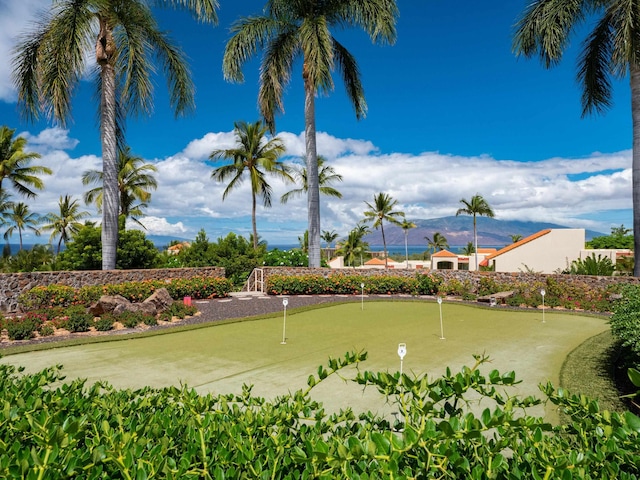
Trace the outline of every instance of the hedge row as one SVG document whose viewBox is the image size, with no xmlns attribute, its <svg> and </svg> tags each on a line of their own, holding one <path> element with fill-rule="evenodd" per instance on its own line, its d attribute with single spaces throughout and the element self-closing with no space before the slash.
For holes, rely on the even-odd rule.
<svg viewBox="0 0 640 480">
<path fill-rule="evenodd" d="M 173 299 L 181 299 L 187 296 L 197 299 L 202 299 L 226 297 L 232 289 L 232 285 L 230 281 L 224 278 L 208 277 L 198 277 L 189 279 L 153 280 L 115 284 L 88 286 L 77 288 L 56 284 L 45 286 L 38 286 L 19 296 L 19 302 L 23 311 L 49 307 L 77 305 L 87 306 L 96 301 L 103 295 L 120 295 L 132 302 L 143 301 L 160 288 L 166 288 Z"/>
<path fill-rule="evenodd" d="M 0 364 L 0 444 L 0 478 L 39 479 L 79 478 L 84 479 L 231 479 L 242 478 L 269 479 L 369 479 L 434 478 L 484 480 L 547 479 L 636 479 L 640 477 L 640 418 L 628 412 L 624 414 L 601 412 L 596 402 L 545 386 L 543 390 L 549 401 L 567 414 L 568 421 L 554 427 L 541 418 L 527 415 L 527 408 L 542 401 L 534 397 L 520 398 L 508 395 L 511 386 L 517 383 L 514 372 L 481 374 L 479 367 L 488 359 L 477 357 L 477 364 L 435 379 L 384 372 L 361 371 L 354 379 L 354 388 L 376 388 L 399 413 L 397 421 L 369 412 L 357 416 L 348 408 L 329 415 L 311 396 L 314 386 L 341 369 L 366 359 L 364 353 L 356 353 L 332 360 L 308 380 L 309 389 L 287 394 L 272 401 L 253 395 L 249 386 L 238 395 L 200 395 L 188 388 L 117 390 L 101 382 L 89 387 L 81 379 L 61 385 L 62 375 L 56 367 L 26 376 L 12 366 Z"/>
<path fill-rule="evenodd" d="M 545 305 L 549 307 L 558 307 L 598 312 L 610 312 L 622 287 L 618 285 L 596 288 L 584 282 L 579 282 L 573 276 L 570 282 L 563 282 L 551 276 L 544 281 L 532 282 L 499 282 L 490 277 L 481 278 L 477 286 L 469 280 L 445 279 L 436 275 L 418 273 L 413 277 L 404 277 L 388 275 L 372 276 L 333 274 L 326 277 L 312 274 L 296 276 L 278 274 L 270 275 L 267 280 L 267 292 L 274 295 L 318 294 L 392 294 L 429 295 L 456 296 L 468 300 L 474 300 L 478 297 L 511 290 L 514 294 L 505 301 L 510 305 L 536 307 L 542 304 L 541 289 L 545 289 Z"/>
</svg>

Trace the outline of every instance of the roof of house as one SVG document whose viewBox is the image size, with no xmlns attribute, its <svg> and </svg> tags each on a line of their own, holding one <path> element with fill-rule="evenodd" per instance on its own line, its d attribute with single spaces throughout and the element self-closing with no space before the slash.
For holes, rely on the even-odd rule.
<svg viewBox="0 0 640 480">
<path fill-rule="evenodd" d="M 445 249 L 444 249 L 432 254 L 432 257 L 457 257 L 457 255 Z"/>
<path fill-rule="evenodd" d="M 546 229 L 538 232 L 522 239 L 517 242 L 511 244 L 487 256 L 480 264 L 482 266 L 487 266 L 489 260 L 515 249 L 521 246 L 545 235 L 551 232 L 551 229 Z"/>
<path fill-rule="evenodd" d="M 495 252 L 498 250 L 495 248 L 478 248 L 478 253 L 481 254 L 490 254 Z"/>
<path fill-rule="evenodd" d="M 385 261 L 384 258 L 375 257 L 365 262 L 365 265 L 385 265 Z"/>
</svg>

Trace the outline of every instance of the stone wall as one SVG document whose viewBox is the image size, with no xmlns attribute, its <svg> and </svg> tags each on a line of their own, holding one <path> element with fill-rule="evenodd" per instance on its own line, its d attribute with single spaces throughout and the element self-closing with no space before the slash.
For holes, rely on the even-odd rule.
<svg viewBox="0 0 640 480">
<path fill-rule="evenodd" d="M 547 278 L 552 277 L 559 283 L 567 283 L 578 282 L 582 285 L 586 283 L 595 287 L 604 287 L 611 284 L 625 283 L 636 284 L 640 283 L 640 278 L 623 276 L 601 276 L 565 275 L 518 272 L 514 273 L 492 272 L 481 271 L 439 270 L 432 271 L 409 269 L 343 269 L 291 267 L 263 267 L 265 286 L 270 275 L 279 274 L 299 276 L 308 274 L 327 276 L 336 274 L 369 277 L 385 275 L 407 277 L 413 277 L 418 273 L 428 273 L 445 281 L 455 279 L 462 282 L 470 281 L 473 292 L 477 291 L 481 278 L 491 278 L 499 283 L 513 283 L 520 282 L 529 283 L 546 282 Z"/>
<path fill-rule="evenodd" d="M 24 273 L 0 274 L 0 312 L 16 312 L 18 308 L 18 298 L 21 293 L 26 292 L 35 287 L 56 284 L 71 286 L 77 288 L 89 285 L 116 284 L 134 281 L 180 279 L 185 279 L 199 277 L 225 277 L 225 269 L 221 267 L 204 267 L 198 268 L 145 269 L 135 270 L 85 271 L 30 272 Z"/>
</svg>

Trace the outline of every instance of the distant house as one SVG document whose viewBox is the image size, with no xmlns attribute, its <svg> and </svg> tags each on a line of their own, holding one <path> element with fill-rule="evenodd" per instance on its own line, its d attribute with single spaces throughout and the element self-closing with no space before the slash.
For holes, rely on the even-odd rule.
<svg viewBox="0 0 640 480">
<path fill-rule="evenodd" d="M 188 248 L 191 246 L 189 242 L 182 242 L 168 247 L 166 252 L 170 255 L 176 255 L 181 251 L 184 249 Z"/>
<path fill-rule="evenodd" d="M 580 258 L 580 253 L 584 250 L 585 242 L 585 229 L 545 229 L 509 245 L 486 257 L 480 262 L 480 266 L 490 267 L 497 272 L 503 272 L 532 271 L 550 274 L 566 268 L 573 261 Z"/>
</svg>

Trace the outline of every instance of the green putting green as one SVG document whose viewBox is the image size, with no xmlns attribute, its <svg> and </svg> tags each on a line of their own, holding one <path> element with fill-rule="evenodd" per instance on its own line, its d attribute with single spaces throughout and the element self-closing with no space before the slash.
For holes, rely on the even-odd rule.
<svg viewBox="0 0 640 480">
<path fill-rule="evenodd" d="M 448 365 L 453 371 L 475 362 L 471 355 L 485 353 L 491 357 L 492 363 L 483 367 L 488 371 L 495 368 L 503 372 L 514 370 L 523 383 L 513 393 L 538 394 L 538 383 L 550 381 L 557 385 L 560 368 L 568 353 L 585 340 L 609 328 L 604 318 L 546 311 L 544 324 L 541 311 L 509 311 L 498 308 L 477 308 L 453 302 L 442 303 L 442 315 L 445 339 L 441 339 L 439 305 L 434 302 L 415 302 L 365 301 L 363 310 L 360 303 L 334 305 L 301 312 L 288 312 L 286 319 L 286 345 L 281 344 L 285 320 L 283 315 L 265 319 L 209 326 L 205 328 L 146 337 L 68 347 L 18 354 L 1 358 L 1 362 L 25 366 L 30 373 L 55 364 L 63 364 L 67 378 L 87 378 L 90 383 L 104 379 L 118 388 L 157 387 L 186 384 L 201 392 L 225 393 L 240 392 L 242 384 L 254 384 L 254 394 L 270 398 L 305 387 L 307 378 L 331 356 L 339 357 L 352 350 L 367 350 L 369 358 L 360 369 L 399 371 L 398 343 L 407 343 L 407 353 L 403 363 L 404 373 L 428 374 L 432 377 L 442 374 Z M 350 406 L 357 410 L 387 411 L 383 400 L 372 389 L 363 393 L 361 387 L 334 377 L 315 388 L 313 396 L 331 409 Z M 348 370 L 343 376 L 354 376 Z"/>
</svg>

